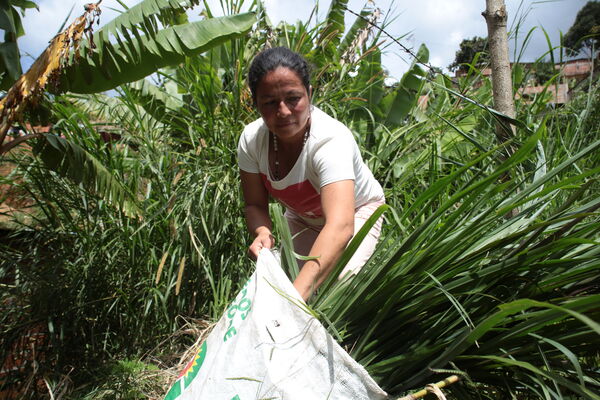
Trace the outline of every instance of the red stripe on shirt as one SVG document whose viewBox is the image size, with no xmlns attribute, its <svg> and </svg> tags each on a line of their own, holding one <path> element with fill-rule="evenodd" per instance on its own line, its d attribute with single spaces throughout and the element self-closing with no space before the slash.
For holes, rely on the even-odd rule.
<svg viewBox="0 0 600 400">
<path fill-rule="evenodd" d="M 272 188 L 271 182 L 267 179 L 266 175 L 261 173 L 260 175 L 266 188 L 270 195 L 301 216 L 309 218 L 319 218 L 323 216 L 321 205 L 321 199 L 319 194 L 308 180 L 295 184 L 289 186 L 281 190 Z"/>
</svg>

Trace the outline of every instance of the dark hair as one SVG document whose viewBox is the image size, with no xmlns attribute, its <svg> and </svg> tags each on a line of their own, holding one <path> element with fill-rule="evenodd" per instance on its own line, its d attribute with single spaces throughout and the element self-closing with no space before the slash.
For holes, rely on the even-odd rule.
<svg viewBox="0 0 600 400">
<path fill-rule="evenodd" d="M 305 87 L 308 93 L 310 93 L 310 73 L 308 63 L 300 54 L 296 53 L 285 47 L 274 47 L 260 52 L 253 60 L 250 66 L 248 74 L 248 82 L 253 99 L 256 103 L 257 88 L 263 77 L 269 72 L 274 70 L 279 67 L 289 68 L 297 74 Z"/>
</svg>

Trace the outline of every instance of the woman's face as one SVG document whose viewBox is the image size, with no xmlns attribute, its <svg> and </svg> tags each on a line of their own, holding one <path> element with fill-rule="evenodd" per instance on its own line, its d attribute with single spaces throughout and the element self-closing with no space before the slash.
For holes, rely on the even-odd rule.
<svg viewBox="0 0 600 400">
<path fill-rule="evenodd" d="M 258 84 L 256 92 L 256 102 L 258 110 L 270 131 L 274 133 L 282 141 L 292 142 L 302 137 L 305 131 L 309 116 L 310 104 L 309 95 L 300 78 L 295 71 L 285 67 L 279 67 L 267 73 Z"/>
</svg>

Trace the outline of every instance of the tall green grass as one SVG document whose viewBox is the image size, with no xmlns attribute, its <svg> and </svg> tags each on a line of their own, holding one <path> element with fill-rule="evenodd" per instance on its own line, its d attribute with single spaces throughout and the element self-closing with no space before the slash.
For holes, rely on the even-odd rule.
<svg viewBox="0 0 600 400">
<path fill-rule="evenodd" d="M 42 148 L 14 156 L 19 184 L 36 205 L 31 220 L 23 221 L 1 243 L 0 275 L 10 284 L 3 286 L 2 303 L 15 305 L 2 315 L 2 348 L 6 354 L 11 344 L 34 324 L 46 325 L 52 345 L 44 348 L 48 358 L 39 367 L 57 381 L 74 364 L 73 385 L 107 386 L 96 377 L 97 365 L 113 359 L 131 359 L 151 353 L 166 360 L 193 340 L 170 337 L 189 318 L 217 319 L 251 271 L 236 161 L 237 138 L 244 124 L 256 118 L 244 78 L 249 59 L 268 41 L 290 46 L 305 53 L 315 66 L 314 103 L 347 124 L 353 131 L 367 163 L 385 189 L 388 207 L 379 249 L 355 279 L 325 286 L 311 304 L 333 334 L 388 392 L 398 394 L 453 373 L 464 378 L 449 389 L 456 398 L 598 398 L 598 281 L 600 272 L 598 206 L 598 87 L 580 95 L 562 109 L 549 107 L 546 96 L 519 105 L 517 136 L 512 144 L 497 144 L 494 133 L 495 113 L 491 108 L 491 85 L 473 66 L 471 74 L 457 81 L 413 66 L 401 85 L 384 86 L 378 33 L 356 50 L 356 61 L 343 63 L 341 51 L 353 38 L 331 33 L 331 23 L 339 27 L 344 2 L 334 2 L 325 22 L 270 26 L 263 13 L 257 29 L 244 38 L 228 42 L 173 69 L 162 70 L 155 85 L 140 82 L 120 87 L 117 96 L 65 96 L 52 99 L 54 141 L 67 144 L 71 157 L 54 156 L 54 165 L 39 156 L 49 154 Z M 278 219 L 279 241 L 293 277 L 293 262 L 283 220 Z M 97 131 L 111 130 L 120 136 L 107 144 Z M 430 98 L 426 110 L 415 107 L 416 99 L 424 93 Z M 376 79 L 351 77 L 354 70 L 370 72 Z M 393 107 L 400 96 L 408 96 L 409 106 Z M 502 157 L 504 146 L 518 149 L 509 159 Z M 78 386 L 73 396 L 93 390 Z M 506 218 L 510 210 L 518 210 L 517 216 Z M 233 11 L 240 3 L 225 2 Z M 282 216 L 274 204 L 273 215 Z"/>
</svg>

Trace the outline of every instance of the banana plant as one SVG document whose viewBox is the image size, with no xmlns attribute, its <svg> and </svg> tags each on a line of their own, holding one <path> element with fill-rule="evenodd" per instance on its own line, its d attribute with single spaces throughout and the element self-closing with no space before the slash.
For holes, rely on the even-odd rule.
<svg viewBox="0 0 600 400">
<path fill-rule="evenodd" d="M 60 55 L 44 53 L 34 64 L 36 69 L 27 73 L 28 78 L 24 82 L 43 83 L 41 88 L 50 87 L 54 93 L 70 92 L 75 93 L 97 93 L 112 89 L 126 83 L 138 81 L 164 67 L 181 63 L 188 57 L 197 55 L 232 39 L 245 35 L 256 21 L 255 13 L 248 13 L 188 22 L 184 11 L 197 4 L 197 1 L 155 0 L 145 0 L 127 10 L 81 43 L 67 59 Z M 59 173 L 87 186 L 96 188 L 98 194 L 119 205 L 135 204 L 135 196 L 125 191 L 119 193 L 119 185 L 102 183 L 113 182 L 108 169 L 102 169 L 89 153 L 77 149 L 74 144 L 49 136 L 29 135 L 6 145 L 6 151 L 26 140 L 37 139 L 46 144 L 37 146 L 41 159 L 45 161 L 58 159 L 56 151 L 64 150 L 59 162 L 46 162 L 47 166 L 56 169 Z M 157 91 L 143 81 L 133 86 L 141 95 L 156 97 Z M 49 68 L 55 68 L 59 75 L 54 85 L 46 86 L 46 82 L 53 77 L 47 73 Z M 11 28 L 16 32 L 23 31 L 19 20 L 13 17 Z M 20 7 L 33 6 L 35 3 L 22 1 L 14 3 Z M 80 174 L 76 171 L 85 165 L 96 167 L 85 169 L 90 173 Z M 171 97 L 166 107 L 177 107 L 177 99 Z M 7 115 L 11 114 L 9 101 L 4 108 Z M 27 98 L 25 85 L 22 89 L 22 98 Z M 59 64 L 53 62 L 57 57 L 63 58 Z M 154 115 L 160 115 L 162 109 L 156 109 Z M 136 207 L 127 206 L 128 210 L 136 211 Z M 83 27 L 83 20 L 77 27 Z M 20 97 L 13 93 L 11 97 Z M 91 5 L 96 8 L 99 4 Z"/>
<path fill-rule="evenodd" d="M 0 29 L 4 30 L 4 42 L 0 43 L 0 89 L 5 90 L 11 87 L 13 83 L 17 80 L 22 73 L 19 48 L 18 49 L 17 39 L 25 34 L 18 9 L 23 13 L 28 9 L 35 8 L 39 10 L 37 5 L 34 1 L 24 0 L 2 0 L 0 3 Z"/>
<path fill-rule="evenodd" d="M 96 33 L 79 51 L 79 60 L 63 69 L 57 90 L 78 93 L 95 93 L 113 89 L 122 84 L 139 80 L 164 67 L 181 63 L 188 57 L 197 55 L 234 38 L 239 37 L 247 33 L 256 21 L 255 15 L 251 13 L 209 19 L 172 26 L 156 31 L 147 28 L 148 34 L 142 34 L 135 26 L 139 14 L 133 13 L 130 20 L 126 20 L 117 24 L 110 23 L 109 27 Z M 108 41 L 108 33 L 117 30 L 116 26 L 120 27 L 120 33 L 126 40 L 118 36 L 116 45 Z M 147 21 L 143 26 L 153 24 Z M 131 13 L 133 8 L 124 14 Z M 126 18 L 122 15 L 120 19 Z M 91 50 L 95 46 L 96 50 Z"/>
<path fill-rule="evenodd" d="M 380 115 L 385 125 L 390 127 L 401 125 L 410 112 L 416 105 L 423 90 L 425 71 L 414 59 L 409 69 L 402 77 L 397 87 L 382 99 L 380 109 Z M 422 44 L 417 53 L 417 57 L 420 63 L 427 63 L 429 59 L 429 52 L 426 46 Z"/>
</svg>

